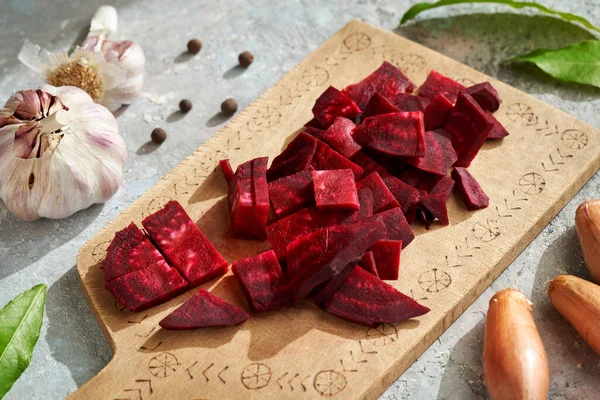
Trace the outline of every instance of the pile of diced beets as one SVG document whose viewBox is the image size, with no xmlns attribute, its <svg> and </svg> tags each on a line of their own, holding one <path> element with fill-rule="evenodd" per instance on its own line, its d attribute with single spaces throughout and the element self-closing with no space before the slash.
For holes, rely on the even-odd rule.
<svg viewBox="0 0 600 400">
<path fill-rule="evenodd" d="M 467 169 L 487 139 L 500 139 L 509 134 L 492 114 L 501 106 L 498 93 L 488 82 L 467 87 L 433 70 L 414 96 L 415 85 L 395 66 L 384 62 L 377 70 L 360 82 L 339 90 L 330 86 L 316 101 L 313 110 L 314 117 L 274 160 L 269 168 L 267 157 L 253 159 L 238 166 L 235 173 L 227 160 L 221 160 L 220 166 L 229 187 L 228 199 L 233 236 L 240 239 L 269 241 L 273 250 L 233 262 L 232 271 L 253 312 L 282 309 L 308 298 L 327 312 L 349 321 L 371 327 L 384 323 L 398 322 L 425 314 L 430 310 L 383 281 L 399 279 L 400 253 L 415 237 L 409 224 L 420 220 L 427 228 L 433 223 L 449 224 L 446 202 L 455 186 L 469 211 L 488 207 L 488 198 Z M 197 227 L 178 202 L 173 201 L 142 221 L 145 234 L 133 223 L 116 234 L 107 251 L 104 267 L 107 290 L 132 311 L 138 311 L 166 301 L 181 293 L 227 272 L 228 263 Z M 202 289 L 159 323 L 165 329 L 177 329 L 234 325 L 244 322 L 250 315 Z"/>
</svg>

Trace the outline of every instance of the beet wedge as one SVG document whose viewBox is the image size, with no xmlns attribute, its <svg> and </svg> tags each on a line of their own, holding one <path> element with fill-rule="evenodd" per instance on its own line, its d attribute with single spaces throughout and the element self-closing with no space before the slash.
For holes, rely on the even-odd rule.
<svg viewBox="0 0 600 400">
<path fill-rule="evenodd" d="M 357 183 L 357 190 L 362 191 L 360 190 L 368 189 L 371 191 L 373 199 L 373 213 L 377 213 L 400 206 L 400 205 L 376 170 Z"/>
<path fill-rule="evenodd" d="M 383 114 L 367 118 L 354 130 L 353 136 L 356 142 L 363 146 L 367 146 L 384 154 L 395 156 L 412 156 L 421 157 L 425 155 L 423 113 L 419 112 L 398 112 L 396 113 Z"/>
<path fill-rule="evenodd" d="M 269 198 L 276 214 L 280 217 L 286 216 L 307 207 L 314 205 L 315 201 L 313 179 L 311 171 L 302 171 L 295 174 L 284 177 L 268 183 L 269 194 Z"/>
<path fill-rule="evenodd" d="M 305 132 L 302 132 L 291 141 L 283 152 L 273 159 L 272 163 L 267 172 L 267 179 L 269 182 L 298 172 L 310 169 L 311 163 L 317 149 L 317 139 Z"/>
<path fill-rule="evenodd" d="M 326 312 L 351 322 L 370 327 L 375 327 L 381 323 L 393 323 L 400 322 L 429 313 L 430 309 L 419 304 L 410 297 L 403 294 L 373 275 L 359 267 L 355 266 L 342 286 L 324 303 L 323 308 Z"/>
<path fill-rule="evenodd" d="M 360 256 L 376 241 L 385 237 L 386 233 L 386 228 L 380 217 L 371 222 L 362 221 L 354 224 L 335 226 L 320 229 L 289 244 L 287 248 L 288 276 L 292 284 L 292 291 L 294 304 L 307 297 L 314 288 L 338 274 L 346 265 Z"/>
<path fill-rule="evenodd" d="M 361 268 L 375 276 L 379 278 L 378 271 L 377 272 L 376 262 L 373 251 L 369 251 L 369 252 L 364 253 L 360 260 L 358 264 Z"/>
<path fill-rule="evenodd" d="M 386 98 L 390 98 L 401 93 L 412 93 L 416 87 L 404 73 L 387 61 L 384 61 L 378 69 L 358 83 L 349 85 L 341 92 L 350 98 L 363 110 L 373 95 L 377 93 Z"/>
<path fill-rule="evenodd" d="M 221 170 L 228 185 L 230 184 L 233 179 L 234 175 L 232 168 L 228 159 L 224 159 L 219 161 L 219 165 Z"/>
<path fill-rule="evenodd" d="M 442 129 L 434 131 L 429 131 L 424 133 L 425 145 L 425 155 L 422 157 L 407 157 L 402 159 L 407 163 L 423 171 L 445 176 L 458 158 L 456 152 L 453 147 L 450 134 Z"/>
<path fill-rule="evenodd" d="M 421 87 L 419 89 L 419 96 L 426 97 L 424 98 L 432 99 L 440 93 L 444 95 L 452 102 L 456 101 L 458 93 L 464 91 L 466 87 L 452 79 L 441 74 L 436 71 L 432 70 Z"/>
<path fill-rule="evenodd" d="M 360 206 L 358 198 L 357 189 L 352 170 L 347 169 L 337 170 L 313 171 L 312 173 L 314 185 L 314 196 L 317 208 L 322 211 L 358 210 Z"/>
<path fill-rule="evenodd" d="M 366 118 L 373 116 L 390 113 L 399 112 L 400 110 L 393 105 L 390 101 L 378 93 L 375 93 L 370 99 L 363 111 L 362 116 L 363 121 Z"/>
<path fill-rule="evenodd" d="M 146 309 L 169 300 L 179 294 L 187 288 L 188 284 L 175 269 L 170 267 L 165 263 L 161 263 L 149 267 L 135 270 L 112 280 L 106 283 L 105 287 L 116 299 L 130 310 L 136 312 Z"/>
<path fill-rule="evenodd" d="M 360 179 L 364 172 L 362 168 L 340 154 L 325 143 L 323 141 L 317 140 L 317 147 L 313 158 L 311 164 L 312 169 L 317 170 L 328 170 L 351 169 L 356 180 Z"/>
<path fill-rule="evenodd" d="M 224 327 L 238 325 L 244 322 L 249 318 L 249 314 L 237 307 L 223 300 L 204 289 L 200 289 L 195 294 L 179 307 L 158 323 L 161 327 L 168 330 L 187 330 L 208 327 Z"/>
<path fill-rule="evenodd" d="M 316 101 L 312 110 L 316 120 L 318 120 L 323 127 L 328 128 L 334 121 L 336 117 L 344 117 L 353 120 L 358 116 L 361 111 L 360 109 L 351 99 L 334 87 L 330 86 Z"/>
<path fill-rule="evenodd" d="M 498 93 L 494 87 L 488 82 L 483 82 L 466 88 L 465 93 L 471 95 L 484 111 L 485 110 L 489 112 L 494 112 L 498 110 L 500 106 L 501 101 Z"/>
<path fill-rule="evenodd" d="M 370 249 L 374 259 L 378 277 L 383 280 L 398 280 L 399 274 L 401 251 L 403 247 L 403 244 L 401 240 L 379 240 L 372 245 Z"/>
<path fill-rule="evenodd" d="M 422 208 L 428 212 L 427 216 L 428 216 L 425 220 L 427 226 L 436 219 L 440 221 L 444 225 L 449 225 L 449 220 L 446 203 L 447 201 L 447 196 L 443 193 L 438 194 L 430 194 L 423 196 L 420 200 L 420 204 Z"/>
<path fill-rule="evenodd" d="M 410 94 L 398 94 L 388 99 L 390 103 L 394 105 L 398 110 L 403 111 L 411 112 L 416 111 L 424 112 L 424 111 L 430 102 L 430 99 L 423 97 Z"/>
<path fill-rule="evenodd" d="M 446 176 L 439 180 L 437 184 L 432 188 L 429 194 L 434 195 L 439 194 L 443 194 L 443 196 L 447 201 L 450 196 L 455 185 L 455 181 L 451 178 Z"/>
<path fill-rule="evenodd" d="M 286 248 L 288 244 L 299 238 L 307 235 L 316 229 L 312 216 L 308 209 L 302 209 L 271 224 L 266 229 L 267 236 L 272 248 L 277 256 L 279 260 L 285 260 L 286 256 Z"/>
<path fill-rule="evenodd" d="M 503 125 L 490 113 L 486 113 L 489 119 L 493 122 L 493 126 L 488 135 L 486 139 L 486 140 L 501 139 L 509 135 L 509 133 Z"/>
<path fill-rule="evenodd" d="M 152 240 L 161 251 L 172 266 L 176 268 L 191 286 L 196 286 L 225 273 L 229 264 L 218 251 L 202 233 L 177 201 L 170 201 L 160 210 L 145 218 L 142 223 Z"/>
<path fill-rule="evenodd" d="M 273 302 L 286 286 L 287 282 L 277 258 L 276 254 L 272 249 L 256 256 L 235 261 L 232 266 L 232 271 L 238 282 L 249 304 L 254 311 L 264 311 L 277 309 L 291 304 L 291 297 L 288 305 L 279 301 Z"/>
<path fill-rule="evenodd" d="M 493 123 L 485 112 L 469 94 L 460 93 L 454 108 L 451 112 L 444 127 L 451 134 L 453 146 L 457 153 L 458 159 L 455 165 L 461 167 L 468 167 L 479 151 L 486 139 L 493 126 Z"/>
<path fill-rule="evenodd" d="M 355 142 L 352 136 L 352 133 L 356 125 L 349 119 L 342 117 L 337 117 L 331 126 L 325 130 L 320 132 L 313 131 L 313 136 L 325 142 L 344 157 L 349 158 L 361 150 L 361 146 Z"/>
<path fill-rule="evenodd" d="M 116 232 L 114 237 L 107 249 L 107 254 L 103 264 L 104 268 L 105 280 L 110 281 L 114 279 L 136 270 L 156 265 L 167 265 L 166 261 L 162 255 L 138 227 L 133 222 L 121 231 Z"/>
<path fill-rule="evenodd" d="M 425 109 L 424 112 L 424 123 L 426 131 L 430 131 L 443 128 L 451 111 L 454 107 L 453 103 L 448 100 L 445 95 L 440 93 L 433 98 Z"/>
<path fill-rule="evenodd" d="M 378 218 L 381 218 L 386 228 L 386 234 L 383 239 L 402 241 L 404 247 L 411 243 L 415 236 L 402 210 L 398 207 L 378 213 L 367 219 L 364 221 L 372 221 Z"/>
<path fill-rule="evenodd" d="M 486 208 L 489 206 L 489 199 L 479 184 L 466 168 L 456 167 L 452 172 L 452 177 L 456 183 L 456 187 L 466 205 L 469 210 L 474 210 Z"/>
</svg>

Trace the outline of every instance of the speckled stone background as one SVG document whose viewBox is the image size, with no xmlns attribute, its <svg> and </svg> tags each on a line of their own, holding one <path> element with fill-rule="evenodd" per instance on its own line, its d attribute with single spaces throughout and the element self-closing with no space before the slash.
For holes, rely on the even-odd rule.
<svg viewBox="0 0 600 400">
<path fill-rule="evenodd" d="M 600 89 L 557 83 L 532 67 L 514 67 L 504 60 L 539 47 L 558 47 L 594 37 L 581 27 L 529 11 L 516 11 L 502 6 L 458 6 L 430 11 L 404 27 L 396 28 L 403 12 L 414 2 L 405 0 L 383 1 L 255 1 L 233 0 L 226 1 L 148 0 L 114 2 L 120 13 L 119 37 L 135 40 L 144 48 L 147 59 L 147 80 L 141 98 L 118 117 L 121 131 L 127 144 L 129 157 L 122 189 L 107 204 L 94 206 L 62 221 L 19 222 L 0 204 L 0 306 L 36 283 L 45 282 L 49 287 L 45 320 L 31 365 L 5 398 L 10 399 L 59 399 L 68 395 L 102 369 L 112 355 L 86 303 L 76 275 L 75 262 L 79 247 L 225 123 L 218 113 L 221 100 L 234 96 L 243 108 L 352 18 L 359 18 L 420 43 L 500 79 L 595 126 L 600 128 Z M 600 359 L 550 305 L 545 292 L 545 282 L 561 272 L 587 277 L 573 224 L 576 206 L 586 198 L 600 197 L 600 173 L 593 178 L 497 280 L 383 395 L 382 399 L 483 399 L 487 397 L 482 375 L 482 344 L 486 306 L 493 293 L 508 286 L 518 286 L 534 303 L 536 321 L 549 356 L 552 373 L 550 395 L 552 399 L 594 399 L 600 392 Z M 13 91 L 41 85 L 41 79 L 18 62 L 16 56 L 25 37 L 53 51 L 74 46 L 85 35 L 90 18 L 101 1 L 49 0 L 1 0 L 0 27 L 0 101 L 4 102 Z M 545 5 L 585 16 L 595 25 L 600 27 L 600 5 L 597 0 L 542 0 Z M 204 44 L 201 53 L 193 58 L 183 53 L 188 38 L 200 37 Z M 250 49 L 257 58 L 247 71 L 236 68 L 238 53 Z M 149 141 L 150 130 L 160 125 L 170 136 L 159 148 Z M 179 99 L 191 98 L 195 108 L 185 116 L 176 112 Z"/>
</svg>

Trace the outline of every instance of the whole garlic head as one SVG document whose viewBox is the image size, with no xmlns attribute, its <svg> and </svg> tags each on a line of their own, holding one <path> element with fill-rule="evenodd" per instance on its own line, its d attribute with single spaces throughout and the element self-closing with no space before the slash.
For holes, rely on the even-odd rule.
<svg viewBox="0 0 600 400">
<path fill-rule="evenodd" d="M 86 92 L 76 87 L 66 86 L 57 88 L 47 85 L 37 90 L 17 91 L 0 111 L 0 197 L 9 209 L 17 218 L 30 221 L 43 217 L 57 219 L 66 217 L 93 204 L 107 201 L 121 186 L 123 169 L 127 158 L 126 146 L 118 131 L 117 121 L 109 110 L 93 101 Z"/>
</svg>

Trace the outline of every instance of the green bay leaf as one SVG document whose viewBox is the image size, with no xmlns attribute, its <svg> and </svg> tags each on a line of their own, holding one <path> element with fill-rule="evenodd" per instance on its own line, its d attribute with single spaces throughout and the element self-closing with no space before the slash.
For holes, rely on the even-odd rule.
<svg viewBox="0 0 600 400">
<path fill-rule="evenodd" d="M 403 16 L 401 20 L 400 25 L 414 18 L 422 12 L 432 9 L 440 7 L 466 3 L 489 3 L 506 5 L 516 9 L 529 8 L 534 8 L 544 13 L 556 16 L 568 22 L 577 22 L 590 29 L 600 33 L 600 29 L 592 24 L 586 19 L 577 15 L 565 12 L 554 10 L 537 3 L 529 2 L 506 0 L 441 0 L 434 3 L 425 2 L 416 4 L 409 9 Z"/>
<path fill-rule="evenodd" d="M 47 285 L 40 284 L 22 293 L 7 304 L 0 312 L 0 399 L 7 393 L 15 382 L 30 363 L 34 347 L 38 340 L 43 320 L 43 314 L 47 291 Z"/>
<path fill-rule="evenodd" d="M 530 53 L 513 58 L 512 61 L 530 62 L 534 64 L 542 70 L 553 77 L 562 81 L 591 85 L 600 87 L 600 41 L 591 40 L 578 43 L 558 49 L 537 49 Z"/>
</svg>

